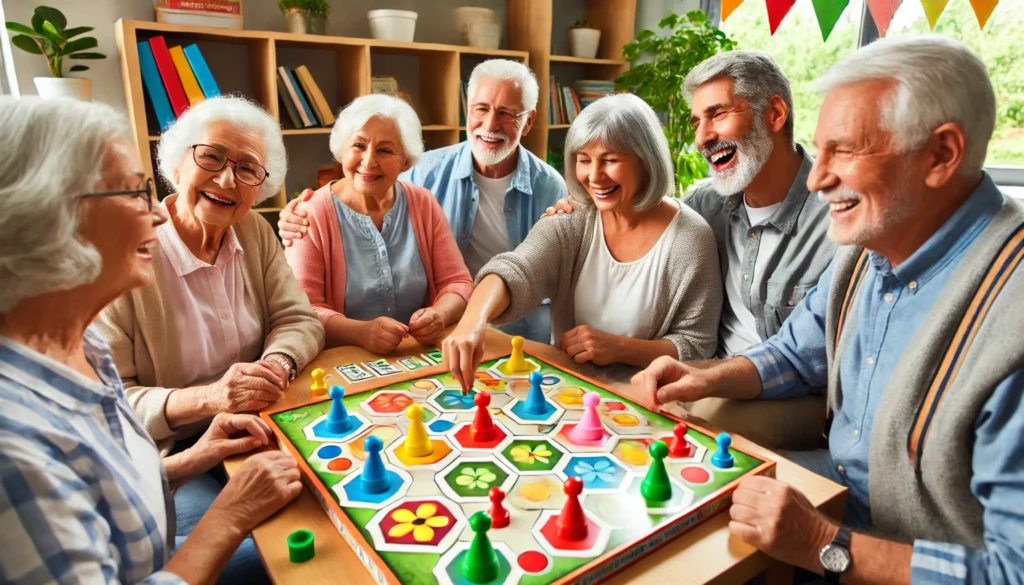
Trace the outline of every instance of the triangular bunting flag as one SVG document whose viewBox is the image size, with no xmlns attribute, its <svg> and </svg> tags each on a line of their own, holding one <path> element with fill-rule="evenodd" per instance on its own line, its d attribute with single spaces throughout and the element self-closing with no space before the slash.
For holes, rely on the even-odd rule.
<svg viewBox="0 0 1024 585">
<path fill-rule="evenodd" d="M 902 0 L 867 0 L 869 10 L 878 29 L 880 37 L 885 37 L 891 22 L 896 11 L 902 2 Z"/>
<path fill-rule="evenodd" d="M 937 21 L 941 15 L 949 0 L 921 0 L 922 5 L 931 30 L 934 31 Z"/>
<path fill-rule="evenodd" d="M 795 0 L 766 0 L 771 35 L 774 35 L 779 25 L 791 9 L 795 3 Z"/>
<path fill-rule="evenodd" d="M 980 27 L 983 29 L 992 13 L 1000 0 L 970 0 L 970 3 L 976 15 Z"/>
<path fill-rule="evenodd" d="M 849 0 L 813 0 L 813 5 L 822 35 L 824 43 L 828 39 L 838 20 L 849 4 Z M 930 0 L 922 0 L 926 2 Z"/>
<path fill-rule="evenodd" d="M 724 22 L 738 6 L 742 4 L 743 0 L 721 0 L 721 18 Z"/>
</svg>

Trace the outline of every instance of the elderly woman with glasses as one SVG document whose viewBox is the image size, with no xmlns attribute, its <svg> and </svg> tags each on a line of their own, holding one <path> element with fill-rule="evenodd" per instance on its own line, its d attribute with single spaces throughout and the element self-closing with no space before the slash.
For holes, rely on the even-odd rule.
<svg viewBox="0 0 1024 585">
<path fill-rule="evenodd" d="M 656 114 L 643 100 L 629 93 L 602 98 L 586 108 L 570 127 L 565 144 L 565 177 L 571 201 L 582 211 L 542 219 L 517 249 L 495 256 L 477 275 L 478 284 L 461 322 L 443 344 L 445 364 L 466 389 L 472 385 L 474 372 L 483 355 L 485 329 L 490 322 L 511 322 L 550 297 L 552 305 L 552 328 L 559 347 L 578 363 L 591 362 L 598 365 L 618 363 L 641 367 L 664 355 L 683 360 L 709 358 L 715 353 L 722 293 L 715 239 L 710 228 L 698 214 L 676 200 L 673 169 L 668 145 Z"/>
<path fill-rule="evenodd" d="M 411 167 L 423 153 L 421 126 L 415 111 L 402 99 L 378 94 L 358 98 L 340 112 L 330 138 L 330 149 L 342 167 L 345 177 L 320 188 L 309 201 L 308 234 L 287 249 L 287 258 L 325 327 L 327 346 L 356 345 L 377 354 L 391 353 L 407 334 L 425 345 L 437 341 L 446 326 L 459 321 L 472 290 L 472 281 L 440 205 L 426 188 L 398 180 L 399 174 Z"/>
<path fill-rule="evenodd" d="M 280 190 L 286 171 L 286 155 L 278 123 L 261 108 L 241 98 L 223 97 L 204 101 L 188 110 L 162 137 L 157 149 L 160 174 L 175 192 L 163 201 L 169 220 L 156 231 L 152 283 L 125 294 L 102 312 L 96 328 L 110 345 L 130 402 L 164 454 L 187 447 L 216 414 L 261 410 L 276 401 L 295 374 L 317 355 L 323 345 L 323 328 L 290 269 L 271 226 L 251 208 Z M 179 534 L 187 534 L 221 488 L 224 478 L 220 467 L 183 485 L 175 494 Z"/>
<path fill-rule="evenodd" d="M 244 463 L 187 538 L 174 538 L 170 489 L 206 472 L 225 457 L 270 444 L 271 430 L 255 415 L 219 414 L 192 447 L 163 458 L 127 400 L 109 348 L 90 325 L 105 306 L 128 290 L 153 285 L 158 234 L 167 218 L 162 206 L 152 207 L 152 183 L 147 181 L 125 117 L 107 106 L 68 100 L 28 98 L 0 98 L 0 123 L 5 139 L 0 145 L 0 333 L 0 515 L 3 519 L 0 553 L 0 580 L 6 583 L 212 583 L 220 574 L 225 581 L 252 583 L 265 578 L 246 533 L 301 492 L 296 461 L 276 450 L 254 455 Z M 244 540 L 249 552 L 232 555 Z"/>
</svg>

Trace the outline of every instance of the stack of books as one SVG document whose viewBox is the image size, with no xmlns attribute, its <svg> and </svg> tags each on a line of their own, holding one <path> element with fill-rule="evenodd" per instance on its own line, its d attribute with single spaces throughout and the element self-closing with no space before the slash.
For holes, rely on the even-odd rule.
<svg viewBox="0 0 1024 585">
<path fill-rule="evenodd" d="M 190 26 L 206 26 L 235 29 L 243 29 L 242 0 L 157 0 L 155 7 L 156 21 L 161 23 L 176 24 Z"/>
<path fill-rule="evenodd" d="M 569 87 L 564 87 L 559 83 L 557 83 L 554 76 L 550 76 L 550 83 L 549 108 L 549 124 L 555 125 L 564 124 L 571 124 L 582 109 L 579 99 L 574 89 Z"/>
<path fill-rule="evenodd" d="M 277 87 L 279 98 L 294 127 L 298 129 L 313 127 L 331 127 L 335 122 L 335 117 L 329 104 L 307 67 L 303 65 L 293 69 L 286 66 L 277 67 L 278 79 Z"/>
<path fill-rule="evenodd" d="M 138 52 L 145 93 L 156 117 L 161 131 L 164 131 L 191 106 L 200 103 L 205 99 L 219 96 L 221 93 L 199 48 L 194 43 L 185 47 L 177 46 L 168 48 L 164 37 L 157 36 L 138 43 Z"/>
</svg>

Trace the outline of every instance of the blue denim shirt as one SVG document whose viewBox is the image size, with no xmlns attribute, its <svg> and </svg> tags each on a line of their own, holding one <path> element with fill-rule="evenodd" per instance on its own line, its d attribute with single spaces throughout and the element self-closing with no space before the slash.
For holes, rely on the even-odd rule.
<svg viewBox="0 0 1024 585">
<path fill-rule="evenodd" d="M 969 199 L 920 249 L 895 268 L 881 255 L 869 252 L 869 267 L 856 300 L 855 321 L 846 326 L 853 335 L 848 339 L 839 366 L 844 393 L 841 409 L 835 413 L 829 437 L 829 450 L 838 479 L 849 488 L 846 522 L 854 528 L 870 526 L 869 449 L 873 419 L 890 377 L 927 314 L 932 309 L 968 249 L 1000 209 L 1005 199 L 987 175 Z M 983 505 L 986 548 L 976 550 L 946 543 L 915 542 L 912 564 L 912 582 L 971 583 L 1003 583 L 1024 574 L 1024 556 L 1002 543 L 1024 543 L 1024 523 L 1010 502 L 1024 502 L 1024 459 L 1019 451 L 1024 430 L 1024 416 L 1019 407 L 1024 391 L 1024 368 L 999 384 L 978 415 L 973 456 L 972 492 Z M 825 315 L 833 271 L 831 265 L 776 335 L 745 353 L 758 369 L 763 384 L 761 398 L 774 399 L 806 394 L 809 387 L 827 385 Z"/>
</svg>

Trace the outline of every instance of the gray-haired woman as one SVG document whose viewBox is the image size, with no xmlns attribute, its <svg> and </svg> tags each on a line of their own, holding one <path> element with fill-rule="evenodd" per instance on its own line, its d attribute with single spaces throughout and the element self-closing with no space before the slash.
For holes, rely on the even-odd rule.
<svg viewBox="0 0 1024 585">
<path fill-rule="evenodd" d="M 0 519 L 0 581 L 15 583 L 213 583 L 251 529 L 299 494 L 301 487 L 296 461 L 276 450 L 251 456 L 230 481 L 188 538 L 174 539 L 169 490 L 217 465 L 224 457 L 269 444 L 271 430 L 254 415 L 219 414 L 193 447 L 163 459 L 126 399 L 108 347 L 89 326 L 104 307 L 127 290 L 152 283 L 156 232 L 167 219 L 162 207 L 154 204 L 152 184 L 145 176 L 125 118 L 107 106 L 76 101 L 0 98 L 0 124 L 5 139 L 0 145 L 0 343 Z M 225 579 L 249 583 L 254 573 L 242 568 Z M 256 579 L 263 570 L 255 558 Z"/>
<path fill-rule="evenodd" d="M 604 97 L 587 107 L 569 129 L 565 147 L 565 176 L 570 198 L 579 211 L 543 219 L 516 250 L 496 256 L 477 274 L 477 287 L 457 328 L 443 343 L 445 364 L 467 389 L 472 384 L 473 373 L 482 358 L 484 332 L 489 321 L 504 323 L 518 318 L 547 298 L 552 299 L 552 327 L 559 347 L 579 363 L 645 365 L 664 354 L 681 360 L 709 358 L 715 353 L 722 296 L 715 239 L 708 225 L 694 212 L 671 197 L 675 185 L 668 146 L 656 114 L 643 100 L 631 94 Z"/>
</svg>

